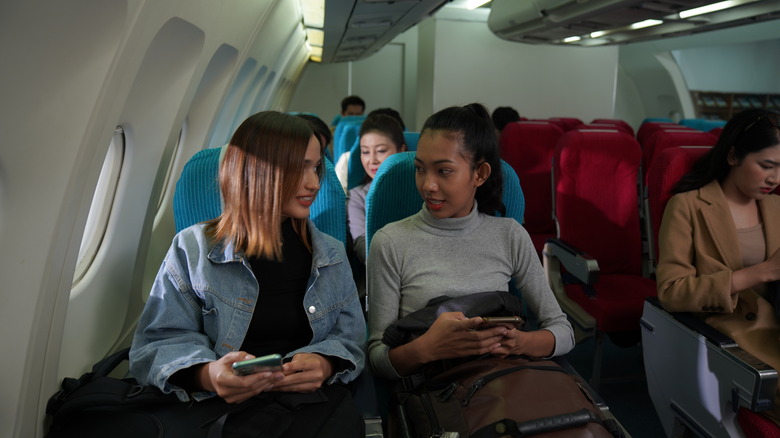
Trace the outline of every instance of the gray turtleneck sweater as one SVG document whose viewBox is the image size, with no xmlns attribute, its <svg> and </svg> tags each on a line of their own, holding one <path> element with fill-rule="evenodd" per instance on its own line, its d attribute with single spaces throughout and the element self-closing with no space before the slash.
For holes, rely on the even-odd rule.
<svg viewBox="0 0 780 438">
<path fill-rule="evenodd" d="M 372 239 L 368 261 L 369 330 L 369 359 L 377 375 L 393 379 L 400 378 L 389 360 L 389 347 L 381 342 L 385 329 L 397 319 L 425 306 L 430 299 L 443 295 L 454 297 L 482 291 L 508 291 L 509 278 L 514 278 L 526 306 L 537 318 L 540 329 L 549 330 L 555 337 L 554 357 L 567 353 L 574 345 L 572 328 L 557 302 L 546 281 L 542 267 L 528 234 L 522 226 L 513 219 L 489 216 L 478 212 L 476 205 L 468 216 L 460 218 L 438 219 L 432 216 L 425 206 L 414 216 L 389 224 L 378 231 Z"/>
</svg>

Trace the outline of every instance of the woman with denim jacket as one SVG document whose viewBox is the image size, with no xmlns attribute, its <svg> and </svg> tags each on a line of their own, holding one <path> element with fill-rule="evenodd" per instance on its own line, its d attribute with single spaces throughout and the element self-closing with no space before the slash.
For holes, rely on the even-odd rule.
<svg viewBox="0 0 780 438">
<path fill-rule="evenodd" d="M 130 373 L 142 384 L 158 386 L 164 393 L 174 393 L 183 401 L 205 399 L 217 395 L 229 403 L 239 403 L 266 392 L 312 392 L 336 382 L 347 383 L 357 378 L 364 365 L 365 323 L 343 244 L 318 230 L 307 216 L 319 188 L 321 146 L 305 121 L 293 116 L 271 111 L 255 114 L 242 123 L 232 138 L 218 174 L 224 203 L 223 213 L 216 219 L 189 227 L 176 236 L 158 274 L 138 325 L 130 354 Z M 282 372 L 260 372 L 242 377 L 234 374 L 231 367 L 234 362 L 277 352 L 284 357 Z"/>
</svg>

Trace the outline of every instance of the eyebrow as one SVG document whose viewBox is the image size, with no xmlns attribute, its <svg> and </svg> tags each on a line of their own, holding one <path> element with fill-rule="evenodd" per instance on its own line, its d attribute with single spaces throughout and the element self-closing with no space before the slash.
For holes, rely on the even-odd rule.
<svg viewBox="0 0 780 438">
<path fill-rule="evenodd" d="M 776 166 L 779 165 L 780 165 L 780 162 L 777 162 L 770 159 L 764 159 L 766 160 L 762 160 L 762 162 L 771 164 Z"/>
<path fill-rule="evenodd" d="M 445 159 L 441 159 L 443 160 L 438 160 L 433 162 L 432 164 L 437 164 L 450 163 L 454 164 L 455 162 L 456 161 Z M 415 158 L 415 162 L 418 162 L 422 164 L 426 164 L 423 161 L 417 158 Z"/>
</svg>

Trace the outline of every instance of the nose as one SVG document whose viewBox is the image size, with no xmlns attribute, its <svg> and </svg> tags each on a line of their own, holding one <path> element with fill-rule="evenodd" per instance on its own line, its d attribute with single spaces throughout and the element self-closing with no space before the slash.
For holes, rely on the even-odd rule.
<svg viewBox="0 0 780 438">
<path fill-rule="evenodd" d="M 374 151 L 371 151 L 370 154 L 370 162 L 375 164 L 379 162 L 378 158 L 378 154 Z"/>
<path fill-rule="evenodd" d="M 424 192 L 436 192 L 438 189 L 438 185 L 435 178 L 429 173 L 426 173 L 423 177 L 423 185 L 422 187 Z"/>
<path fill-rule="evenodd" d="M 319 177 L 316 171 L 306 172 L 304 178 L 303 184 L 305 189 L 312 191 L 318 191 L 320 187 L 320 182 Z"/>
</svg>

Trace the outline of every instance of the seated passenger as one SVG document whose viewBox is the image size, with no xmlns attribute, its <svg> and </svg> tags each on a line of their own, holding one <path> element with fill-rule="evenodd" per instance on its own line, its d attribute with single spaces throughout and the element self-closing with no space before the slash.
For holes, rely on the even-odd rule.
<svg viewBox="0 0 780 438">
<path fill-rule="evenodd" d="M 130 353 L 130 372 L 141 384 L 159 387 L 164 393 L 174 393 L 184 402 L 193 398 L 201 403 L 218 396 L 230 403 L 240 403 L 257 396 L 263 400 L 294 399 L 293 393 L 324 392 L 325 400 L 346 400 L 348 418 L 364 424 L 344 385 L 358 377 L 364 365 L 365 324 L 343 244 L 319 231 L 307 216 L 318 191 L 322 156 L 319 142 L 309 125 L 298 117 L 269 111 L 256 114 L 244 121 L 232 137 L 219 171 L 220 188 L 224 199 L 224 213 L 209 222 L 193 225 L 177 234 L 157 276 L 139 322 Z M 244 376 L 233 374 L 232 363 L 274 353 L 284 356 L 282 372 L 260 372 Z M 295 418 L 312 420 L 324 403 L 314 403 L 294 412 Z M 355 437 L 362 431 L 348 430 Z"/>
<path fill-rule="evenodd" d="M 406 131 L 406 127 L 404 122 L 399 112 L 391 108 L 387 107 L 388 108 L 381 108 L 373 110 L 369 112 L 368 117 L 370 117 L 374 115 L 381 114 L 387 115 L 393 118 L 398 122 L 400 126 L 402 131 Z"/>
<path fill-rule="evenodd" d="M 325 122 L 318 117 L 310 114 L 297 114 L 297 117 L 306 120 L 313 131 L 315 136 L 318 138 L 323 154 L 327 156 L 332 160 L 333 150 L 332 146 L 333 134 Z"/>
<path fill-rule="evenodd" d="M 421 211 L 415 215 L 383 227 L 373 236 L 367 265 L 370 327 L 369 355 L 374 371 L 381 377 L 395 379 L 415 373 L 424 364 L 441 359 L 463 357 L 488 353 L 502 357 L 513 354 L 541 357 L 559 356 L 568 352 L 574 345 L 572 328 L 550 289 L 528 233 L 515 219 L 495 217 L 495 212 L 503 209 L 502 196 L 503 182 L 497 141 L 489 114 L 481 105 L 473 104 L 468 106 L 447 108 L 431 116 L 423 125 L 415 160 L 417 188 L 424 201 Z M 467 318 L 460 312 L 442 313 L 423 335 L 406 344 L 393 348 L 382 342 L 385 329 L 399 318 L 425 307 L 430 299 L 444 295 L 455 297 L 486 291 L 507 291 L 510 279 L 515 280 L 527 307 L 537 317 L 540 329 L 535 331 L 523 331 L 503 326 L 473 331 L 482 322 L 480 317 Z"/>
<path fill-rule="evenodd" d="M 671 198 L 665 210 L 659 234 L 660 258 L 657 270 L 658 296 L 663 307 L 670 311 L 695 312 L 709 324 L 734 339 L 743 349 L 780 371 L 780 322 L 770 301 L 778 291 L 776 282 L 780 277 L 780 197 L 769 194 L 780 184 L 780 114 L 754 108 L 737 114 L 726 126 L 718 142 L 673 189 L 676 195 Z M 780 425 L 780 398 L 776 394 L 773 410 L 760 412 Z"/>
<path fill-rule="evenodd" d="M 365 263 L 366 253 L 365 235 L 366 231 L 366 204 L 365 199 L 377 170 L 387 157 L 396 153 L 406 151 L 406 146 L 401 127 L 393 117 L 382 114 L 370 116 L 361 125 L 359 142 L 361 160 L 366 176 L 363 184 L 350 190 L 347 209 L 349 229 L 353 244 L 353 248 L 357 257 L 361 262 Z"/>
<path fill-rule="evenodd" d="M 494 124 L 499 137 L 505 126 L 510 123 L 516 122 L 521 120 L 519 113 L 514 108 L 506 106 L 508 107 L 498 107 L 492 112 L 491 118 Z"/>
</svg>

